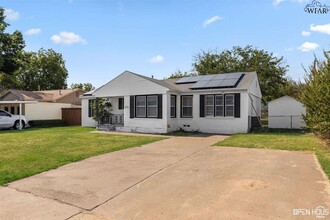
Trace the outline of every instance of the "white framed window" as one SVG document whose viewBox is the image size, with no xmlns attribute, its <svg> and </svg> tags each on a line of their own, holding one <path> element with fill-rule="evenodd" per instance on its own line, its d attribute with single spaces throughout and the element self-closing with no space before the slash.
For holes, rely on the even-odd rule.
<svg viewBox="0 0 330 220">
<path fill-rule="evenodd" d="M 158 102 L 157 98 L 159 97 L 155 96 L 147 96 L 147 117 L 157 117 L 158 107 Z"/>
<path fill-rule="evenodd" d="M 96 100 L 97 99 L 89 99 L 88 102 L 88 117 L 94 117 L 95 115 L 95 111 L 94 111 Z"/>
<path fill-rule="evenodd" d="M 225 96 L 221 95 L 215 95 L 215 116 L 224 116 L 224 99 L 223 97 Z"/>
<path fill-rule="evenodd" d="M 136 117 L 146 117 L 146 96 L 136 96 Z"/>
<path fill-rule="evenodd" d="M 181 111 L 181 116 L 184 118 L 192 118 L 193 116 L 193 96 L 191 95 L 187 96 L 181 96 L 182 101 L 181 104 L 182 102 Z"/>
<path fill-rule="evenodd" d="M 176 118 L 176 95 L 171 95 L 170 106 L 170 117 L 172 118 Z"/>
<path fill-rule="evenodd" d="M 118 98 L 118 109 L 120 110 L 124 109 L 124 98 Z"/>
<path fill-rule="evenodd" d="M 206 95 L 205 98 L 205 116 L 214 116 L 214 95 Z"/>
<path fill-rule="evenodd" d="M 234 95 L 232 94 L 227 94 L 229 95 L 225 95 L 225 115 L 231 117 L 235 116 L 234 115 Z"/>
</svg>

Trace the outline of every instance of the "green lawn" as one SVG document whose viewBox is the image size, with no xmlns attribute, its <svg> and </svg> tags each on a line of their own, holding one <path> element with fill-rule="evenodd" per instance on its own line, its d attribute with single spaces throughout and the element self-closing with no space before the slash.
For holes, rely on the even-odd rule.
<svg viewBox="0 0 330 220">
<path fill-rule="evenodd" d="M 254 148 L 275 149 L 295 151 L 314 151 L 324 171 L 330 180 L 330 146 L 326 146 L 326 144 L 312 134 L 294 133 L 262 133 L 240 134 L 236 134 L 223 141 L 216 143 L 215 146 L 228 146 L 237 147 Z"/>
<path fill-rule="evenodd" d="M 139 146 L 163 139 L 165 139 L 160 137 L 152 137 L 132 136 L 89 133 L 96 129 L 79 127 L 57 127 L 59 128 L 28 129 L 21 131 L 7 130 L 9 131 L 0 131 L 0 186 L 9 182 L 39 173 L 48 170 L 56 168 L 62 165 L 77 161 L 93 156 L 132 147 Z"/>
</svg>

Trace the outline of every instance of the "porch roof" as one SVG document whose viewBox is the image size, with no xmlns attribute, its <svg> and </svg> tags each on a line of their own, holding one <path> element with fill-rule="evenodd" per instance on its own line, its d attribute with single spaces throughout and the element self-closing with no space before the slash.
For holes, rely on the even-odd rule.
<svg viewBox="0 0 330 220">
<path fill-rule="evenodd" d="M 39 102 L 37 101 L 22 101 L 16 100 L 14 101 L 0 101 L 0 104 L 35 104 Z"/>
</svg>

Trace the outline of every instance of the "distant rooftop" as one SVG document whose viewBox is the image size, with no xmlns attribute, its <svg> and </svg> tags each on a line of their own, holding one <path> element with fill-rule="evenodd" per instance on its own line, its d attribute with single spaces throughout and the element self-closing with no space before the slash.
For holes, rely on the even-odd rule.
<svg viewBox="0 0 330 220">
<path fill-rule="evenodd" d="M 82 91 L 79 89 L 69 89 L 53 90 L 33 91 L 18 90 L 14 89 L 9 89 L 11 90 L 8 90 L 0 96 L 0 101 L 2 97 L 3 97 L 7 94 L 10 93 L 14 94 L 18 99 L 16 100 L 23 101 L 32 101 L 51 102 L 55 102 L 59 99 L 62 98 L 67 95 L 77 91 Z"/>
</svg>

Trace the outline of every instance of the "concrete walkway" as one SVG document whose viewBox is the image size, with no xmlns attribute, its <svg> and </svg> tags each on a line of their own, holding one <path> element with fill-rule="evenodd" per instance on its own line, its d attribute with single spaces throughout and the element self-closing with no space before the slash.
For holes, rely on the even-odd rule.
<svg viewBox="0 0 330 220">
<path fill-rule="evenodd" d="M 6 187 L 0 188 L 0 219 L 230 219 L 294 219 L 292 208 L 315 208 L 320 205 L 330 207 L 329 185 L 312 153 L 234 148 L 209 147 L 214 143 L 225 138 L 225 136 L 213 135 L 202 137 L 174 137 L 137 148 L 132 148 L 98 156 L 74 163 L 21 180 L 11 183 Z"/>
</svg>

